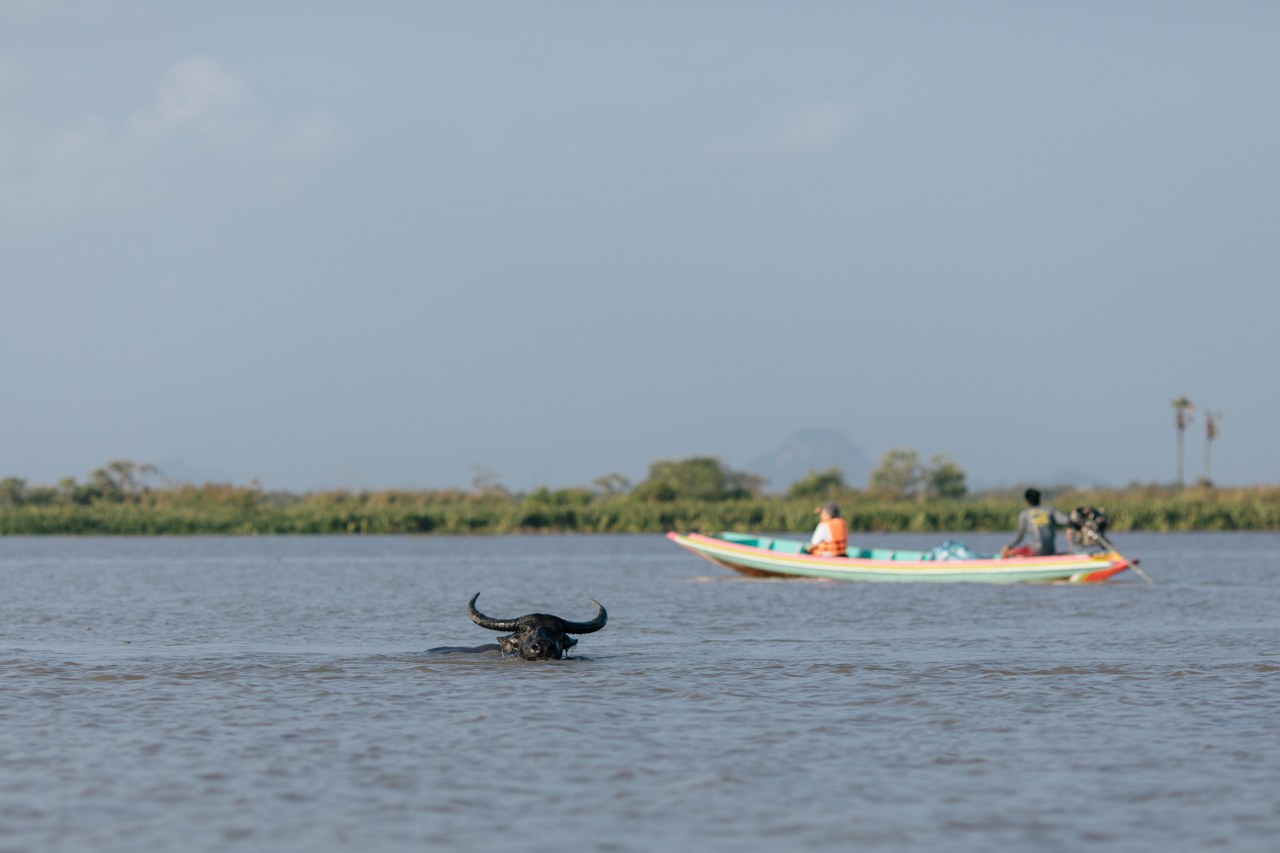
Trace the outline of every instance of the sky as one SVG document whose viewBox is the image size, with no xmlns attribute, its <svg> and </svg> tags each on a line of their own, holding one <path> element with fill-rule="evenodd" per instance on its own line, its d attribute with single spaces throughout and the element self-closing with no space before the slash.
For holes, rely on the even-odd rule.
<svg viewBox="0 0 1280 853">
<path fill-rule="evenodd" d="M 121 458 L 156 464 L 174 480 L 258 483 L 273 489 L 468 487 L 482 473 L 516 490 L 584 485 L 612 472 L 640 481 L 654 460 L 714 456 L 737 469 L 806 428 L 839 429 L 874 459 L 893 447 L 951 455 L 974 484 L 1014 484 L 1073 470 L 1112 484 L 1174 481 L 1177 449 L 1172 399 L 1185 395 L 1199 406 L 1186 436 L 1186 479 L 1203 473 L 1204 409 L 1222 413 L 1210 474 L 1222 486 L 1280 482 L 1280 343 L 1280 4 L 1268 2 L 404 2 L 147 2 L 143 0 L 0 0 L 0 474 L 47 485 Z"/>
</svg>

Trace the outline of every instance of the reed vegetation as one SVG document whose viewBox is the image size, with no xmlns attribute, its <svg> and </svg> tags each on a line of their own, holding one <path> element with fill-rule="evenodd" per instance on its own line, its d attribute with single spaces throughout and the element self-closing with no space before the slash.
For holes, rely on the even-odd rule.
<svg viewBox="0 0 1280 853">
<path fill-rule="evenodd" d="M 805 533 L 816 523 L 813 508 L 818 500 L 837 499 L 853 532 L 958 532 L 1011 530 L 1023 503 L 1017 493 L 993 493 L 955 498 L 894 498 L 846 488 L 833 489 L 821 496 L 766 496 L 745 494 L 689 497 L 669 489 L 637 489 L 629 493 L 606 494 L 580 488 L 513 494 L 502 489 L 417 491 L 323 491 L 300 494 L 268 492 L 254 486 L 209 485 L 125 489 L 99 491 L 0 489 L 0 535 L 388 534 L 645 533 L 734 530 Z M 1066 511 L 1082 505 L 1103 506 L 1111 518 L 1111 531 L 1280 530 L 1280 487 L 1218 489 L 1145 486 L 1119 490 L 1046 493 L 1046 501 Z"/>
</svg>

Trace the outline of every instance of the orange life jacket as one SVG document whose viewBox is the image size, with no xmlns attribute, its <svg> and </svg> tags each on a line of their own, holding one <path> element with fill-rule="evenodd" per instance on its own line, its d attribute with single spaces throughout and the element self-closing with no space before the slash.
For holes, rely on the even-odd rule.
<svg viewBox="0 0 1280 853">
<path fill-rule="evenodd" d="M 831 540 L 818 543 L 810 553 L 817 555 L 838 556 L 843 557 L 847 556 L 848 544 L 847 526 L 843 518 L 831 518 L 825 522 L 831 535 Z"/>
</svg>

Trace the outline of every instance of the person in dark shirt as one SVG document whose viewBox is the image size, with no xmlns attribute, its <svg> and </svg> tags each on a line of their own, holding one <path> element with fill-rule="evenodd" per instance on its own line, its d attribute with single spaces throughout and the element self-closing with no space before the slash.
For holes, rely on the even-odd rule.
<svg viewBox="0 0 1280 853">
<path fill-rule="evenodd" d="M 1070 523 L 1068 516 L 1051 506 L 1040 507 L 1041 493 L 1033 488 L 1028 488 L 1023 495 L 1028 507 L 1019 514 L 1017 529 L 1013 538 L 1000 552 L 1001 558 L 1052 555 L 1056 553 L 1056 535 L 1059 527 L 1068 527 Z M 1028 539 L 1028 545 L 1019 545 L 1024 539 Z"/>
</svg>

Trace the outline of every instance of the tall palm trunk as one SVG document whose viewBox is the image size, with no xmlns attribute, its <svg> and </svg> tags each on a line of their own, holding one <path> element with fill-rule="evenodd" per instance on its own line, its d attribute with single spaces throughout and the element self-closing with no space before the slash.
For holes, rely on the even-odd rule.
<svg viewBox="0 0 1280 853">
<path fill-rule="evenodd" d="M 1218 432 L 1217 419 L 1221 417 L 1221 412 L 1205 411 L 1205 428 L 1204 464 L 1203 481 L 1207 484 L 1212 484 L 1210 469 L 1212 443 L 1217 438 Z"/>
<path fill-rule="evenodd" d="M 1210 484 L 1210 461 L 1211 445 L 1210 441 L 1206 440 L 1204 448 L 1204 463 L 1202 477 L 1202 482 L 1206 484 Z"/>
<path fill-rule="evenodd" d="M 1192 419 L 1190 412 L 1194 409 L 1194 405 L 1187 397 L 1183 396 L 1172 401 L 1172 405 L 1175 409 L 1175 424 L 1177 431 L 1177 484 L 1180 489 L 1185 485 L 1184 470 L 1184 436 L 1186 428 Z"/>
</svg>

